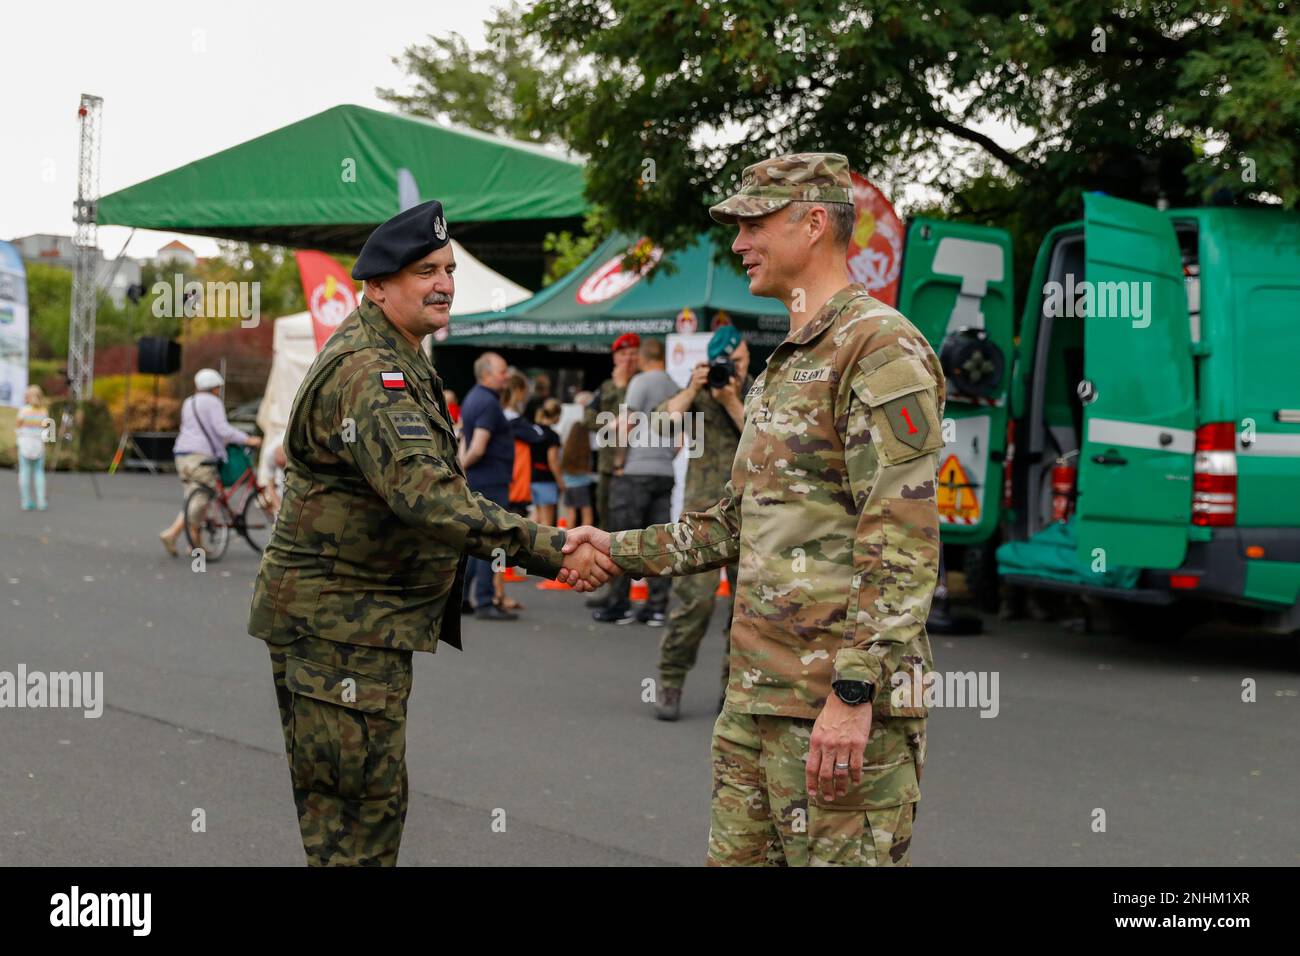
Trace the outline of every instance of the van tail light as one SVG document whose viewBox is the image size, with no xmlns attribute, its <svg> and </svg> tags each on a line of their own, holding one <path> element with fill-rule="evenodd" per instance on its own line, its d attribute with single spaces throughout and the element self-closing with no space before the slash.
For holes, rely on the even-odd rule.
<svg viewBox="0 0 1300 956">
<path fill-rule="evenodd" d="M 1192 505 L 1192 521 L 1194 525 L 1216 527 L 1235 526 L 1237 506 L 1237 466 L 1234 424 L 1228 422 L 1201 425 L 1196 431 Z"/>
</svg>

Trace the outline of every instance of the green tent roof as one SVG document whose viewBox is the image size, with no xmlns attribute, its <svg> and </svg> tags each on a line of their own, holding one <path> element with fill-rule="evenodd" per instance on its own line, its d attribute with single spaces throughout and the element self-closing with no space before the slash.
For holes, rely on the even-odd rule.
<svg viewBox="0 0 1300 956">
<path fill-rule="evenodd" d="M 489 224 L 537 220 L 555 221 L 580 217 L 586 210 L 582 164 L 533 145 L 397 114 L 391 114 L 353 105 L 341 105 L 101 198 L 97 222 L 356 254 L 374 226 L 398 213 L 398 170 L 405 168 L 412 174 L 422 199 L 438 198 L 443 204 L 454 235 L 463 242 L 470 235 L 503 235 L 504 226 L 493 228 Z"/>
<path fill-rule="evenodd" d="M 555 349 L 605 350 L 616 336 L 626 332 L 657 336 L 677 331 L 677 316 L 687 307 L 695 313 L 698 331 L 707 331 L 718 312 L 725 311 L 736 326 L 747 331 L 752 346 L 776 346 L 786 335 L 789 324 L 785 307 L 775 299 L 754 297 L 749 293 L 747 280 L 724 262 L 716 261 L 714 245 L 704 236 L 685 249 L 669 254 L 640 278 L 633 278 L 620 262 L 635 240 L 627 235 L 615 235 L 600 245 L 584 262 L 559 281 L 522 302 L 503 310 L 454 317 L 446 337 L 435 345 L 505 346 L 543 344 Z"/>
</svg>

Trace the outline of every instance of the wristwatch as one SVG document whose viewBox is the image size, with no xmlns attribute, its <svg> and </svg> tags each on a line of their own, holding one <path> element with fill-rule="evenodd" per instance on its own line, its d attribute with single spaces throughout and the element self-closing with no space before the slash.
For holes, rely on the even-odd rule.
<svg viewBox="0 0 1300 956">
<path fill-rule="evenodd" d="M 844 703 L 850 706 L 856 706 L 866 703 L 871 703 L 875 694 L 875 686 L 869 682 L 854 680 L 837 680 L 832 683 L 832 688 L 836 696 Z"/>
</svg>

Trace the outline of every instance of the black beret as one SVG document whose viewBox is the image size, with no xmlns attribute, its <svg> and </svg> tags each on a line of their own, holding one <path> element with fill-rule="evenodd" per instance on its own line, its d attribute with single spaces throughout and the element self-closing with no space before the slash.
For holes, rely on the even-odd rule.
<svg viewBox="0 0 1300 956">
<path fill-rule="evenodd" d="M 409 264 L 446 245 L 450 240 L 442 205 L 437 201 L 428 201 L 407 209 L 376 227 L 364 244 L 351 272 L 352 279 L 363 280 L 392 274 Z"/>
</svg>

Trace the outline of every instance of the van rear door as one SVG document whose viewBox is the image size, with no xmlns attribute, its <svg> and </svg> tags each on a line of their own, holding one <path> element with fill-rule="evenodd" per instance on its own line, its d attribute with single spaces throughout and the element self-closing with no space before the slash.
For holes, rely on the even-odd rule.
<svg viewBox="0 0 1300 956">
<path fill-rule="evenodd" d="M 1013 359 L 1013 281 L 1011 237 L 1004 229 L 920 217 L 908 223 L 898 308 L 920 330 L 937 353 L 959 362 L 958 375 L 949 374 L 944 420 L 945 447 L 940 451 L 938 499 L 942 539 L 945 543 L 970 544 L 985 541 L 998 526 L 1006 436 L 1007 398 Z"/>
<path fill-rule="evenodd" d="M 1077 516 L 1079 557 L 1090 564 L 1103 555 L 1106 567 L 1175 568 L 1184 561 L 1190 524 L 1195 433 L 1195 397 L 1187 302 L 1179 248 L 1174 229 L 1167 216 L 1153 208 L 1099 194 L 1084 196 L 1086 257 L 1084 357 L 1085 378 L 1078 386 L 1084 405 L 1084 437 L 1079 460 Z"/>
</svg>

